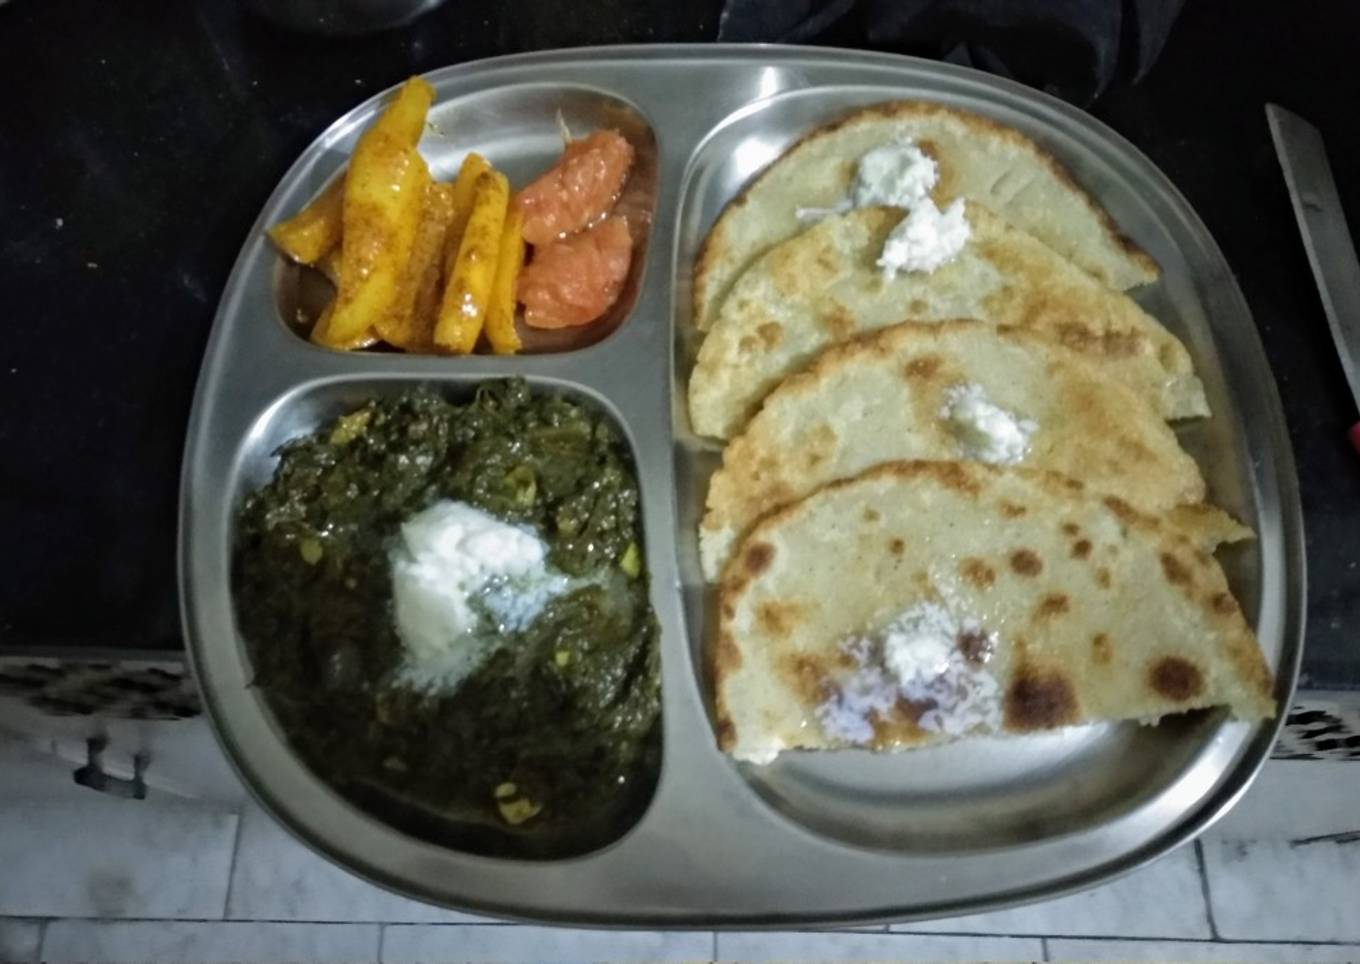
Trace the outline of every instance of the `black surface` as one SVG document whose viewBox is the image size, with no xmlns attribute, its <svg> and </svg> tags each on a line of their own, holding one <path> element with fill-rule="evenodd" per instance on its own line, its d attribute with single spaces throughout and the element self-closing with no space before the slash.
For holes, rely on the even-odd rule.
<svg viewBox="0 0 1360 964">
<path fill-rule="evenodd" d="M 723 42 L 823 43 L 851 47 L 873 46 L 983 69 L 1044 90 L 1085 106 L 1117 79 L 1134 80 L 1142 77 L 1156 60 L 1185 0 L 1044 0 L 1038 3 L 1020 3 L 1010 0 L 727 0 L 718 35 Z"/>
<path fill-rule="evenodd" d="M 249 17 L 233 2 L 88 4 L 67 0 L 11 0 L 0 12 L 0 301 L 7 332 L 0 374 L 0 648 L 77 645 L 172 648 L 179 645 L 174 556 L 179 460 L 193 385 L 218 295 L 250 223 L 285 168 L 330 121 L 364 97 L 415 72 L 492 54 L 579 44 L 704 40 L 716 36 L 718 0 L 699 3 L 528 0 L 514 4 L 448 4 L 410 27 L 367 38 L 327 41 L 289 33 Z M 1360 687 L 1360 458 L 1347 447 L 1344 431 L 1357 416 L 1336 360 L 1265 124 L 1262 104 L 1273 99 L 1321 126 L 1352 224 L 1360 225 L 1359 4 L 1243 4 L 1227 0 L 1191 0 L 1158 62 L 1137 86 L 1113 86 L 1092 111 L 1143 148 L 1198 209 L 1237 272 L 1273 361 L 1298 459 L 1308 533 L 1309 593 L 1308 683 Z"/>
</svg>

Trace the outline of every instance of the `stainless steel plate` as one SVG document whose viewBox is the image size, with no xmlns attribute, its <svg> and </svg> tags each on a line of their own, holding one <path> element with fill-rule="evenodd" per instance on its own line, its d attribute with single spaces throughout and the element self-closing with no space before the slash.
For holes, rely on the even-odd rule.
<svg viewBox="0 0 1360 964">
<path fill-rule="evenodd" d="M 689 360 L 689 265 L 723 203 L 808 127 L 862 104 L 893 98 L 925 98 L 970 109 L 1017 127 L 1050 149 L 1164 267 L 1164 280 L 1137 298 L 1188 344 L 1217 415 L 1182 434 L 1220 502 L 1254 526 L 1260 538 L 1225 555 L 1229 577 L 1275 671 L 1282 706 L 1293 688 L 1301 649 L 1304 576 L 1300 512 L 1293 463 L 1273 379 L 1242 295 L 1213 240 L 1175 188 L 1136 149 L 1083 113 L 1026 88 L 960 68 L 892 56 L 795 48 L 666 46 L 593 50 L 504 58 L 434 72 L 436 134 L 421 147 L 444 175 L 472 148 L 519 177 L 554 153 L 556 125 L 544 123 L 564 100 L 586 128 L 605 115 L 634 124 L 635 142 L 655 144 L 655 218 L 630 311 L 596 344 L 570 353 L 458 359 L 330 352 L 311 346 L 287 327 L 291 283 L 261 229 L 296 209 L 343 166 L 358 132 L 382 106 L 377 96 L 340 119 L 305 152 L 271 197 L 247 241 L 223 296 L 201 377 L 188 439 L 181 506 L 181 584 L 191 656 L 221 742 L 246 782 L 276 816 L 316 849 L 376 882 L 422 899 L 494 914 L 600 924 L 723 926 L 872 921 L 964 913 L 1086 887 L 1145 862 L 1197 833 L 1233 804 L 1265 758 L 1278 724 L 1247 725 L 1202 712 L 1143 729 L 1133 724 L 1085 727 L 1037 737 L 977 741 L 895 756 L 853 753 L 784 757 L 765 769 L 735 764 L 715 748 L 701 654 L 713 607 L 698 573 L 695 529 L 715 451 L 688 432 L 682 400 Z M 482 378 L 515 374 L 595 400 L 622 423 L 640 472 L 653 602 L 662 627 L 664 759 L 651 807 L 610 845 L 570 860 L 524 861 L 475 856 L 422 842 L 351 807 L 304 768 L 277 732 L 256 693 L 232 616 L 228 577 L 234 511 L 242 494 L 266 480 L 278 441 L 312 429 L 344 399 L 417 381 L 460 393 Z"/>
</svg>

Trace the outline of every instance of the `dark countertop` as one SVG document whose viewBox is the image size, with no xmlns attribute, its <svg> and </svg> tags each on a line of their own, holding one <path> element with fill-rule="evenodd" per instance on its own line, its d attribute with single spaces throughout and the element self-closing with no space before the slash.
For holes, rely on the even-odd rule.
<svg viewBox="0 0 1360 964">
<path fill-rule="evenodd" d="M 174 565 L 177 488 L 183 435 L 198 366 L 220 290 L 254 216 L 287 166 L 330 121 L 365 97 L 413 73 L 499 53 L 585 44 L 709 40 L 715 35 L 719 0 L 680 4 L 587 0 L 566 7 L 544 0 L 509 5 L 449 3 L 410 27 L 361 39 L 325 40 L 292 34 L 249 17 L 236 2 L 83 4 L 68 0 L 13 0 L 0 7 L 0 80 L 12 94 L 0 117 L 0 278 L 8 336 L 0 364 L 0 634 L 0 651 L 53 647 L 177 648 L 180 644 Z M 1360 688 L 1360 461 L 1348 447 L 1344 431 L 1357 417 L 1332 346 L 1266 127 L 1262 103 L 1274 99 L 1322 127 L 1351 223 L 1360 226 L 1360 124 L 1354 39 L 1360 32 L 1360 5 L 1272 4 L 1247 12 L 1231 0 L 1189 2 L 1160 61 L 1141 84 L 1108 92 L 1092 111 L 1143 149 L 1183 191 L 1210 228 L 1239 277 L 1274 365 L 1298 461 L 1308 539 L 1309 619 L 1305 685 Z"/>
</svg>

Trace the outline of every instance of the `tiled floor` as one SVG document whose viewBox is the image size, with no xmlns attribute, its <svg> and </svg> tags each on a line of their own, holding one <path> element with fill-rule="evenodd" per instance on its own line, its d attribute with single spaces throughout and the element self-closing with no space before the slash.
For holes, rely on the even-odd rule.
<svg viewBox="0 0 1360 964">
<path fill-rule="evenodd" d="M 271 961 L 276 960 L 510 960 L 680 959 L 1153 960 L 1360 961 L 1360 764 L 1271 763 L 1239 807 L 1202 838 L 1138 872 L 1089 892 L 1026 907 L 953 919 L 850 932 L 629 932 L 563 929 L 505 924 L 409 901 L 364 883 L 297 844 L 242 793 L 199 724 L 163 724 L 187 729 L 136 732 L 136 737 L 166 750 L 157 758 L 189 769 L 168 773 L 146 801 L 115 800 L 70 782 L 69 745 L 0 736 L 0 961 L 107 960 Z"/>
</svg>

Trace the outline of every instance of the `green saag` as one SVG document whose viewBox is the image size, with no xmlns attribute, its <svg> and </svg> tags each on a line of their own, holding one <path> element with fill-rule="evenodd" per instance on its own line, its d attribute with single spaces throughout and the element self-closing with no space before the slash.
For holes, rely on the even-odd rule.
<svg viewBox="0 0 1360 964">
<path fill-rule="evenodd" d="M 273 481 L 247 498 L 240 513 L 233 567 L 235 607 L 258 685 L 291 743 L 308 765 L 341 793 L 362 803 L 479 827 L 504 841 L 561 833 L 634 808 L 654 783 L 658 764 L 659 666 L 658 633 L 642 565 L 638 488 L 624 444 L 608 420 L 574 401 L 530 390 L 521 379 L 484 384 L 470 403 L 455 404 L 425 389 L 367 402 L 317 432 L 284 445 Z M 405 654 L 393 620 L 389 550 L 402 522 L 439 499 L 458 499 L 537 532 L 549 547 L 549 564 L 588 583 L 550 601 L 528 627 L 512 635 L 452 692 L 411 687 L 394 679 Z"/>
</svg>

